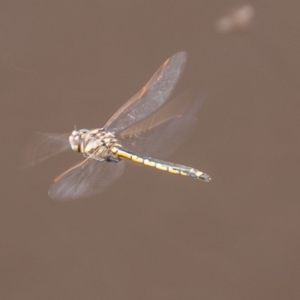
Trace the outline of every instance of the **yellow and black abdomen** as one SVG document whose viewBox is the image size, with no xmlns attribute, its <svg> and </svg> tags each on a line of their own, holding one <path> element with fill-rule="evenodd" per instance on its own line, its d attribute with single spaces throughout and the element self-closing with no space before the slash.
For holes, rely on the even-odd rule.
<svg viewBox="0 0 300 300">
<path fill-rule="evenodd" d="M 185 166 L 164 161 L 149 157 L 136 154 L 120 147 L 113 147 L 111 150 L 115 155 L 121 158 L 125 158 L 134 162 L 140 163 L 145 165 L 151 167 L 174 174 L 191 177 L 195 179 L 200 179 L 208 182 L 211 180 L 210 176 L 200 171 L 190 167 Z"/>
</svg>

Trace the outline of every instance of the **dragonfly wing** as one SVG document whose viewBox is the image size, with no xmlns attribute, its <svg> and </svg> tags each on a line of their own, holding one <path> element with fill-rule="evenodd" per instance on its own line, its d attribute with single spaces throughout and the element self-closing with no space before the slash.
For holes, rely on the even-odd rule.
<svg viewBox="0 0 300 300">
<path fill-rule="evenodd" d="M 159 108 L 167 101 L 181 74 L 186 61 L 186 52 L 179 52 L 170 57 L 155 73 L 144 87 L 121 107 L 110 119 L 105 126 L 105 130 L 115 133 L 122 131 L 145 118 L 156 111 Z"/>
<path fill-rule="evenodd" d="M 89 197 L 100 193 L 106 189 L 123 174 L 125 167 L 124 161 L 120 161 L 116 163 L 112 162 L 100 161 L 88 158 L 86 160 L 75 166 L 56 178 L 49 190 L 49 196 L 54 200 L 73 200 L 78 198 Z"/>
<path fill-rule="evenodd" d="M 178 148 L 189 136 L 193 131 L 197 123 L 197 120 L 195 116 L 203 104 L 204 98 L 194 91 L 190 90 L 186 90 L 186 91 L 168 103 L 162 108 L 148 118 L 120 133 L 118 139 L 124 148 L 137 153 L 149 156 L 155 156 L 162 159 L 172 155 Z"/>
<path fill-rule="evenodd" d="M 22 168 L 30 167 L 51 157 L 57 155 L 70 149 L 70 146 L 67 134 L 56 134 L 44 133 L 38 132 L 31 138 L 28 144 L 23 153 L 22 158 Z"/>
<path fill-rule="evenodd" d="M 160 159 L 164 159 L 172 155 L 179 147 L 189 136 L 195 127 L 197 120 L 196 118 L 190 118 L 174 117 L 156 126 L 148 131 L 141 132 L 137 135 L 132 136 L 132 135 L 119 138 L 119 141 L 125 149 L 140 154 L 148 156 L 154 156 Z"/>
</svg>

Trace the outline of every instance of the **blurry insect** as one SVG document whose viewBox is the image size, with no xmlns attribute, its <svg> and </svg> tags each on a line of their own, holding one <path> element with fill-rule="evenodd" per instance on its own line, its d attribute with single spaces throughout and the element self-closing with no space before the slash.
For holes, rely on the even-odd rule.
<svg viewBox="0 0 300 300">
<path fill-rule="evenodd" d="M 25 165 L 33 165 L 45 159 L 69 149 L 82 153 L 85 159 L 56 178 L 49 190 L 50 198 L 57 200 L 65 200 L 91 196 L 103 191 L 123 174 L 125 166 L 124 158 L 144 165 L 168 172 L 206 181 L 212 180 L 207 174 L 193 168 L 168 162 L 150 157 L 150 155 L 157 155 L 161 158 L 171 155 L 185 139 L 196 123 L 195 115 L 202 105 L 199 99 L 190 103 L 188 93 L 172 101 L 168 101 L 173 90 L 181 74 L 186 61 L 186 52 L 179 52 L 167 60 L 156 72 L 145 86 L 119 109 L 109 120 L 103 128 L 74 130 L 67 139 L 67 135 L 38 133 L 34 140 L 35 148 L 29 150 Z"/>
<path fill-rule="evenodd" d="M 216 22 L 216 30 L 222 33 L 235 32 L 240 32 L 245 30 L 249 28 L 253 20 L 255 13 L 253 6 L 249 5 L 244 5 L 231 11 L 229 14 L 223 17 Z"/>
</svg>

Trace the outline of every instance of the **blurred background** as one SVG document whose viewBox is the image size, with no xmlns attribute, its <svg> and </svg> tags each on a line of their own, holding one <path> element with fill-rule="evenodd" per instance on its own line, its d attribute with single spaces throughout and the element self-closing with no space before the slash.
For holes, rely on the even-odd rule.
<svg viewBox="0 0 300 300">
<path fill-rule="evenodd" d="M 150 299 L 215 299 L 244 299 L 300 299 L 300 259 L 299 142 L 300 51 L 299 20 L 300 2 L 294 0 L 252 1 L 247 3 L 227 0 L 177 1 L 173 0 L 147 1 L 77 1 L 1 0 L 0 5 L 0 90 L 1 154 L 0 281 L 0 299 Z M 65 133 L 77 128 L 100 128 L 120 106 L 139 90 L 166 59 L 182 49 L 188 53 L 188 63 L 183 81 L 202 89 L 207 96 L 198 117 L 198 127 L 189 140 L 169 160 L 194 167 L 209 174 L 213 178 L 209 184 L 128 163 L 124 176 L 108 190 L 92 198 L 68 202 L 54 202 L 48 196 L 48 187 L 55 176 L 70 167 L 80 156 L 71 152 L 44 162 L 33 168 L 20 170 L 20 159 L 27 141 L 36 131 Z"/>
</svg>

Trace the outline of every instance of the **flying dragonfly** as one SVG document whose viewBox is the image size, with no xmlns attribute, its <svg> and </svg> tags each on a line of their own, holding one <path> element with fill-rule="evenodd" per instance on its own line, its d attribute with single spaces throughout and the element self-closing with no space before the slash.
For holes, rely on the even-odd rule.
<svg viewBox="0 0 300 300">
<path fill-rule="evenodd" d="M 33 165 L 50 157 L 70 149 L 83 154 L 85 159 L 81 162 L 55 178 L 49 190 L 49 196 L 54 200 L 68 200 L 92 196 L 101 192 L 107 188 L 123 174 L 125 167 L 125 159 L 164 171 L 209 182 L 211 180 L 210 176 L 194 168 L 165 161 L 161 159 L 171 155 L 187 137 L 195 126 L 196 121 L 195 115 L 201 107 L 202 102 L 196 96 L 196 100 L 190 101 L 189 99 L 195 98 L 189 91 L 178 97 L 170 100 L 173 90 L 179 79 L 186 63 L 186 52 L 178 52 L 165 61 L 141 90 L 116 111 L 103 128 L 73 130 L 70 136 L 62 134 L 37 133 L 34 139 L 34 149 L 30 149 L 27 154 L 25 166 Z M 160 158 L 151 158 L 155 155 Z"/>
</svg>

